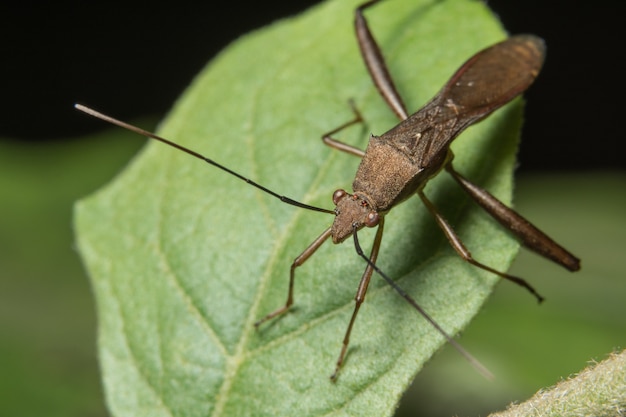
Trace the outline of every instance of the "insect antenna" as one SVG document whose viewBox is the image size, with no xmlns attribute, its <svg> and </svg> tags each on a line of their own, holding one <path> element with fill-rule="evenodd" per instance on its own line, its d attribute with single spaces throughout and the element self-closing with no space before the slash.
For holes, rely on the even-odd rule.
<svg viewBox="0 0 626 417">
<path fill-rule="evenodd" d="M 305 204 L 279 194 L 228 168 L 216 162 L 209 158 L 190 149 L 159 136 L 151 132 L 119 120 L 78 103 L 74 105 L 76 109 L 94 117 L 115 125 L 152 139 L 159 141 L 186 153 L 228 173 L 278 199 L 287 204 L 309 210 L 331 214 L 336 214 L 333 210 L 318 207 Z"/>
<path fill-rule="evenodd" d="M 355 249 L 358 255 L 366 261 L 370 267 L 374 269 L 390 286 L 426 319 L 447 341 L 451 345 L 481 374 L 486 378 L 490 380 L 494 379 L 494 375 L 477 359 L 466 350 L 433 319 L 418 303 L 395 282 L 389 277 L 373 262 L 365 255 L 361 247 L 358 239 L 356 226 L 353 233 Z"/>
</svg>

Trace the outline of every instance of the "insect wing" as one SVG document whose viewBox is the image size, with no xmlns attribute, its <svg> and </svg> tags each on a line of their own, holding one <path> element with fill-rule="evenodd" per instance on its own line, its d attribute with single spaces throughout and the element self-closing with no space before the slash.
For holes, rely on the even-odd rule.
<svg viewBox="0 0 626 417">
<path fill-rule="evenodd" d="M 413 159 L 417 165 L 426 168 L 437 164 L 447 153 L 448 146 L 466 127 L 482 119 L 520 94 L 530 86 L 540 71 L 545 55 L 545 44 L 541 38 L 531 35 L 518 35 L 478 52 L 462 65 L 438 94 L 418 111 L 383 135 L 385 139 L 393 142 L 396 147 Z"/>
<path fill-rule="evenodd" d="M 493 111 L 507 103 L 528 88 L 533 82 L 541 70 L 545 55 L 545 44 L 541 38 L 531 35 L 518 35 L 483 50 L 472 57 L 454 74 L 440 93 L 442 104 L 455 111 L 460 118 L 470 118 L 474 120 L 485 117 Z"/>
</svg>

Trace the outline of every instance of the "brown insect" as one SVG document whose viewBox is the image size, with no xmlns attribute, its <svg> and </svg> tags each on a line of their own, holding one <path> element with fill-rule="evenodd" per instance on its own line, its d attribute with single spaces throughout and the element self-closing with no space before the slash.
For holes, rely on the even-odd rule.
<svg viewBox="0 0 626 417">
<path fill-rule="evenodd" d="M 365 295 L 374 270 L 384 279 L 422 315 L 475 366 L 488 375 L 487 371 L 430 317 L 420 306 L 376 265 L 384 228 L 384 216 L 395 206 L 416 193 L 431 213 L 454 249 L 465 261 L 524 287 L 541 302 L 543 298 L 525 280 L 494 269 L 475 260 L 446 220 L 423 192 L 425 184 L 444 168 L 476 202 L 517 237 L 526 247 L 572 271 L 580 269 L 580 261 L 517 213 L 502 203 L 488 192 L 465 178 L 454 169 L 450 144 L 465 128 L 481 120 L 526 90 L 539 74 L 545 55 L 544 41 L 533 35 L 517 35 L 477 53 L 461 66 L 437 95 L 410 117 L 389 73 L 384 59 L 363 15 L 364 10 L 381 0 L 372 0 L 357 8 L 355 22 L 357 39 L 366 66 L 377 89 L 401 122 L 381 136 L 371 136 L 365 152 L 331 137 L 346 127 L 362 122 L 362 117 L 353 105 L 354 119 L 324 135 L 322 139 L 328 146 L 363 158 L 354 179 L 352 194 L 340 189 L 333 193 L 334 210 L 311 206 L 280 195 L 204 156 L 152 133 L 120 121 L 78 104 L 77 109 L 101 119 L 170 145 L 229 173 L 290 205 L 336 215 L 334 222 L 297 257 L 291 265 L 288 294 L 285 304 L 256 322 L 255 327 L 284 313 L 293 305 L 295 272 L 330 237 L 335 244 L 353 236 L 356 251 L 367 263 L 355 296 L 355 307 L 348 325 L 332 379 L 336 379 L 346 354 L 353 325 Z M 358 240 L 358 231 L 364 227 L 378 227 L 369 257 L 363 253 Z"/>
</svg>

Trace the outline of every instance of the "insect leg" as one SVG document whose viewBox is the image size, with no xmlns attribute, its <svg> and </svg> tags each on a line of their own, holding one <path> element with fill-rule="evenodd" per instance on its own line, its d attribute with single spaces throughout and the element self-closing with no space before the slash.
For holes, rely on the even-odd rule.
<svg viewBox="0 0 626 417">
<path fill-rule="evenodd" d="M 571 271 L 576 271 L 580 269 L 580 260 L 561 246 L 515 211 L 505 205 L 486 190 L 474 184 L 455 171 L 451 164 L 447 164 L 446 169 L 468 194 L 486 211 L 494 218 L 515 235 L 525 247 L 552 261 L 561 265 Z"/>
<path fill-rule="evenodd" d="M 322 140 L 326 145 L 330 147 L 362 158 L 366 153 L 360 149 L 353 146 L 347 144 L 331 137 L 333 135 L 346 128 L 355 124 L 363 122 L 362 116 L 354 104 L 354 103 L 351 99 L 349 103 L 354 115 L 353 119 L 326 133 L 322 136 Z"/>
<path fill-rule="evenodd" d="M 361 278 L 355 297 L 355 307 L 345 334 L 340 354 L 336 363 L 336 367 L 334 372 L 330 377 L 332 381 L 336 381 L 340 369 L 344 361 L 348 346 L 349 345 L 350 335 L 360 307 L 364 300 L 371 277 L 374 271 L 374 266 L 378 256 L 384 228 L 384 218 L 381 216 L 370 255 L 368 264 Z"/>
<path fill-rule="evenodd" d="M 428 199 L 422 191 L 418 191 L 419 196 L 434 217 L 441 229 L 442 229 L 448 240 L 457 253 L 466 261 L 473 265 L 511 281 L 525 288 L 535 296 L 539 302 L 543 302 L 543 297 L 527 282 L 524 279 L 507 274 L 496 270 L 475 260 L 472 256 L 470 252 L 465 246 L 451 226 L 432 203 Z"/>
<path fill-rule="evenodd" d="M 355 11 L 355 29 L 358 43 L 363 59 L 372 79 L 380 94 L 400 120 L 404 120 L 408 118 L 408 113 L 405 105 L 400 95 L 397 90 L 388 70 L 383 56 L 378 45 L 371 32 L 368 24 L 363 14 L 364 10 L 379 2 L 381 0 L 371 0 L 359 6 Z"/>
<path fill-rule="evenodd" d="M 296 268 L 300 266 L 313 255 L 318 248 L 331 236 L 331 228 L 328 228 L 305 249 L 293 262 L 290 269 L 290 276 L 287 300 L 286 301 L 285 305 L 268 314 L 254 323 L 257 328 L 263 323 L 286 312 L 293 303 L 293 294 Z"/>
<path fill-rule="evenodd" d="M 355 11 L 355 30 L 360 51 L 363 59 L 373 81 L 379 92 L 388 105 L 401 121 L 405 119 L 409 116 L 405 105 L 397 90 L 388 70 L 383 56 L 378 45 L 371 32 L 368 24 L 363 14 L 364 10 L 379 2 L 381 0 L 371 0 L 360 5 Z M 352 102 L 349 102 L 355 115 L 355 119 L 323 135 L 322 139 L 325 144 L 333 148 L 362 158 L 366 154 L 362 150 L 332 138 L 332 135 L 353 124 L 364 121 Z"/>
<path fill-rule="evenodd" d="M 358 239 L 358 235 L 355 231 L 353 235 L 356 253 L 365 260 L 371 268 L 375 271 L 401 296 L 429 322 L 448 342 L 450 344 L 479 372 L 488 379 L 493 379 L 494 377 L 489 370 L 467 351 L 450 335 L 406 292 L 388 276 L 365 256 L 360 246 Z"/>
</svg>

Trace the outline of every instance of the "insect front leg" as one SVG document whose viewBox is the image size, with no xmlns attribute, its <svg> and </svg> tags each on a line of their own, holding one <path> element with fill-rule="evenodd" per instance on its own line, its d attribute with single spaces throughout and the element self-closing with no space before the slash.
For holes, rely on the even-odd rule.
<svg viewBox="0 0 626 417">
<path fill-rule="evenodd" d="M 343 340 L 342 347 L 336 365 L 335 371 L 330 377 L 333 382 L 336 381 L 337 377 L 346 355 L 350 339 L 351 332 L 359 310 L 361 305 L 364 301 L 365 297 L 371 277 L 374 271 L 373 265 L 375 265 L 378 255 L 382 238 L 384 226 L 384 219 L 382 216 L 379 222 L 377 231 L 369 258 L 370 261 L 365 270 L 360 281 L 355 298 L 355 307 Z"/>
<path fill-rule="evenodd" d="M 513 210 L 505 205 L 487 191 L 471 182 L 454 170 L 451 163 L 447 163 L 446 169 L 465 191 L 488 213 L 516 236 L 524 246 L 540 255 L 557 263 L 571 271 L 576 271 L 580 269 L 580 260 L 553 240 L 523 217 Z"/>
<path fill-rule="evenodd" d="M 263 323 L 285 313 L 293 304 L 294 299 L 293 295 L 294 291 L 295 273 L 296 268 L 300 266 L 314 254 L 319 248 L 331 235 L 331 228 L 329 227 L 304 250 L 293 262 L 290 269 L 290 275 L 287 299 L 285 305 L 268 314 L 254 323 L 257 328 Z"/>
<path fill-rule="evenodd" d="M 477 261 L 472 257 L 471 253 L 465 246 L 452 227 L 443 216 L 424 194 L 422 190 L 418 192 L 421 199 L 434 217 L 437 223 L 444 233 L 451 245 L 463 260 L 475 266 L 487 271 L 495 274 L 503 278 L 511 281 L 525 288 L 536 297 L 539 302 L 543 302 L 543 298 L 528 282 L 521 278 L 513 276 L 509 274 L 498 271 L 488 266 Z"/>
</svg>

